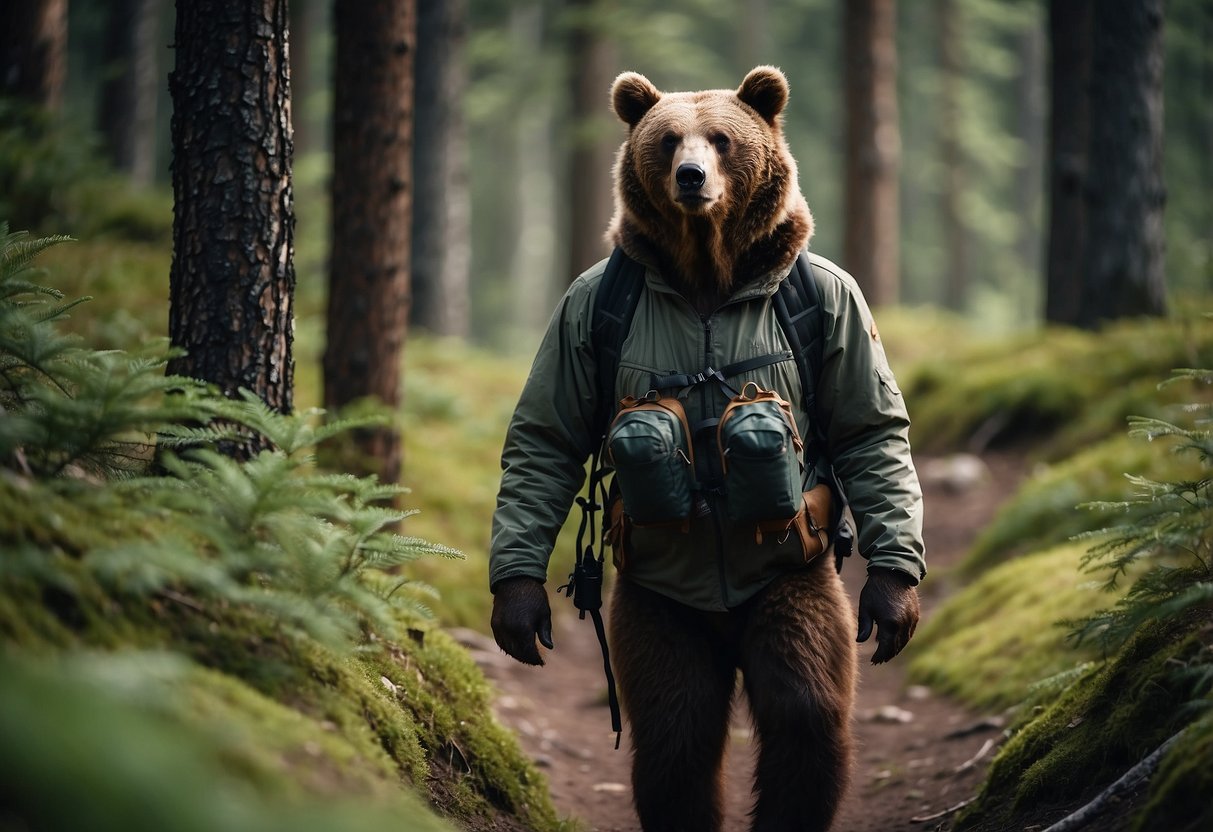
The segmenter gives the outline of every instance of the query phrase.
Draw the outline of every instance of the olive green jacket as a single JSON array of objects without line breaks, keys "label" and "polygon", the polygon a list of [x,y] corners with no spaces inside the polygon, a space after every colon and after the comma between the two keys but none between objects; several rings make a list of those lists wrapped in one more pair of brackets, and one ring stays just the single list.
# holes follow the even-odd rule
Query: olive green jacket
[{"label": "olive green jacket", "polygon": [[[875,566],[897,569],[916,581],[925,575],[921,493],[908,442],[909,419],[869,309],[852,277],[826,259],[810,254],[825,313],[823,365],[817,384],[817,416],[858,526],[858,550]],[[493,525],[490,558],[490,586],[516,575],[545,580],[554,541],[585,479],[585,463],[602,439],[591,431],[597,396],[597,364],[590,338],[593,301],[605,269],[605,260],[576,278],[554,312],[509,427],[502,456],[503,473]],[[654,374],[690,373],[790,349],[770,301],[789,269],[742,287],[716,311],[703,317],[649,265],[645,287],[622,351],[615,387],[617,397],[645,395]],[[693,518],[687,527],[632,528],[626,574],[629,579],[697,609],[725,610],[744,602],[779,574],[804,567],[799,541],[769,535],[759,543],[752,529],[731,528],[717,505],[717,511]],[[751,380],[791,402],[801,437],[813,436],[802,402],[801,382],[795,361],[790,358],[728,379],[734,389]],[[730,395],[711,382],[694,388],[684,401],[691,424],[720,416]],[[808,466],[805,489],[814,485],[821,471]]]}]

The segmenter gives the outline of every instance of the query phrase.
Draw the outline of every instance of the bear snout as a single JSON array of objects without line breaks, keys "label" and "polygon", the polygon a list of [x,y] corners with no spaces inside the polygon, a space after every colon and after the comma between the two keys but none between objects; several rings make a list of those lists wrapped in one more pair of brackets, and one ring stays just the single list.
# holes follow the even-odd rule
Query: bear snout
[{"label": "bear snout", "polygon": [[706,181],[706,172],[702,166],[695,162],[683,162],[676,170],[675,179],[681,193],[685,194],[699,191]]}]

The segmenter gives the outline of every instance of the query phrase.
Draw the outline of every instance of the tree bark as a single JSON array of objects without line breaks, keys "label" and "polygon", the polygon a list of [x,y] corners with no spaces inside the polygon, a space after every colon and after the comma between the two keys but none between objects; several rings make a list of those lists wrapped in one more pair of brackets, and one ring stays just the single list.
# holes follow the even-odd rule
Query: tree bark
[{"label": "tree bark", "polygon": [[0,6],[0,93],[52,111],[60,110],[66,74],[67,18],[67,0],[9,0]]},{"label": "tree bark", "polygon": [[412,226],[412,306],[410,323],[440,335],[466,337],[469,330],[470,214],[466,127],[462,108],[465,95],[464,47],[466,39],[467,10],[465,0],[449,0],[445,2],[422,3],[418,9],[417,36],[415,133],[413,167],[416,194]]},{"label": "tree bark", "polygon": [[1049,144],[1049,211],[1046,262],[1045,317],[1048,322],[1072,325],[1078,324],[1085,248],[1087,238],[1086,191],[1090,126],[1091,40],[1092,8],[1094,0],[1051,0],[1048,11],[1049,39],[1051,58]]},{"label": "tree bark", "polygon": [[[275,410],[286,413],[292,410],[294,290],[290,91],[286,54],[286,0],[179,0],[176,21],[177,66],[171,74],[174,211],[169,327],[172,344],[189,352],[169,362],[168,372],[204,379],[231,395],[242,387],[253,391]],[[242,452],[258,450],[257,440]]]},{"label": "tree bark", "polygon": [[1141,315],[1163,315],[1166,311],[1163,218],[1165,192],[1162,176],[1163,100],[1163,0],[1102,0],[1094,4],[1093,22],[1089,160],[1092,173],[1087,184],[1088,237],[1084,255],[1083,287],[1078,323],[1092,329],[1105,320]]},{"label": "tree bark", "polygon": [[844,5],[844,83],[846,118],[846,183],[844,193],[844,254],[846,266],[854,275],[872,305],[896,303],[899,293],[899,248],[898,173],[900,154],[896,81],[895,0],[852,0]]},{"label": "tree bark", "polygon": [[99,108],[98,123],[110,159],[118,169],[128,174],[138,183],[148,185],[153,181],[155,172],[155,125],[158,90],[157,54],[158,4],[155,0],[112,0],[107,25],[106,54]]},{"label": "tree bark", "polygon": [[604,237],[613,209],[611,174],[615,150],[610,140],[615,122],[609,111],[609,93],[615,61],[611,42],[600,32],[602,0],[570,0],[569,5],[574,16],[568,43],[568,55],[572,81],[571,148],[569,159],[569,260],[566,279],[570,280],[610,253]]},{"label": "tree bark", "polygon": [[[413,75],[416,23],[414,0],[338,0],[335,7],[336,60],[335,64],[332,205],[333,220],[326,345],[323,362],[325,407],[334,409],[371,396],[395,412],[400,403],[401,364],[410,304],[409,287]],[[359,449],[384,482],[398,482],[401,462],[401,436],[394,426],[359,433]]]}]

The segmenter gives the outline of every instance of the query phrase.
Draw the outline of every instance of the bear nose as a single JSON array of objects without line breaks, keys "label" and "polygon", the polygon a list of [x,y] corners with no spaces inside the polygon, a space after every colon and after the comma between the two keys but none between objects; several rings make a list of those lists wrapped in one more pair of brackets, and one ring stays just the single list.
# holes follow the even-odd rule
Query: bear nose
[{"label": "bear nose", "polygon": [[677,167],[675,178],[680,190],[685,192],[698,190],[703,186],[706,180],[706,174],[704,170],[699,164],[692,162],[685,162]]}]

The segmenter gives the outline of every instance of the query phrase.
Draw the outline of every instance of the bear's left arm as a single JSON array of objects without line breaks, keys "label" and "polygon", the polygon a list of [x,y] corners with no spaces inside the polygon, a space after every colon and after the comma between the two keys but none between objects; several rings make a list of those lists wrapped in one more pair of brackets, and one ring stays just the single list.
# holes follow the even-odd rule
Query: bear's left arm
[{"label": "bear's left arm", "polygon": [[508,578],[523,576],[545,581],[549,558],[558,533],[585,478],[584,464],[596,442],[590,431],[597,399],[597,368],[588,337],[593,288],[584,277],[573,283],[552,317],[509,426],[501,460],[503,472],[494,516],[490,549],[490,587]]},{"label": "bear's left arm", "polygon": [[814,263],[822,293],[825,321],[823,365],[817,393],[818,418],[822,418],[834,465],[858,524],[858,551],[869,560],[869,566],[895,569],[917,583],[926,573],[922,528],[923,513],[921,489],[910,452],[908,414],[880,340],[874,319],[858,286],[850,275],[827,262]]}]

